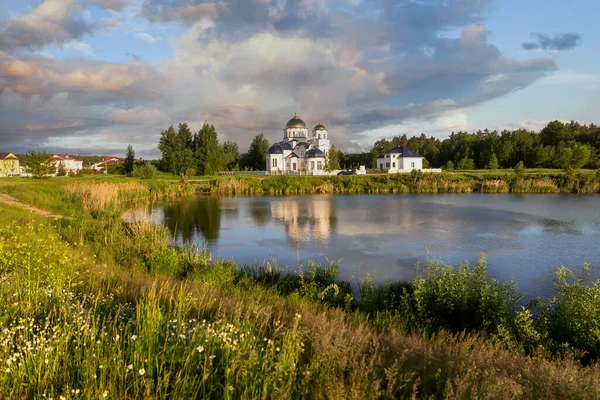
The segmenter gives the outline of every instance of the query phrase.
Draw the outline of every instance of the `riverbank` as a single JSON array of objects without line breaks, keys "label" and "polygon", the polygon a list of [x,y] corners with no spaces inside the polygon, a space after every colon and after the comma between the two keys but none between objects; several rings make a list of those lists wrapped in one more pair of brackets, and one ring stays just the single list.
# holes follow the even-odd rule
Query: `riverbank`
[{"label": "riverbank", "polygon": [[600,368],[593,360],[597,355],[598,309],[596,287],[569,281],[566,271],[559,271],[556,298],[535,307],[546,319],[533,319],[532,308],[515,309],[516,294],[510,284],[497,283],[486,276],[484,259],[474,267],[451,268],[433,263],[426,265],[418,280],[374,287],[369,279],[359,282],[361,298],[354,298],[347,282],[337,280],[337,265],[304,264],[302,275],[290,274],[275,265],[240,266],[233,262],[213,259],[208,253],[186,246],[169,248],[166,231],[143,220],[121,221],[121,202],[166,194],[186,193],[189,189],[161,189],[138,180],[80,181],[66,179],[59,186],[53,181],[26,182],[9,189],[3,181],[0,190],[38,207],[72,217],[54,220],[14,206],[4,206],[0,217],[0,324],[2,333],[0,397],[131,398],[147,397],[162,398],[396,398],[401,397],[478,398],[598,398],[600,383]]},{"label": "riverbank", "polygon": [[219,177],[211,181],[210,193],[225,195],[268,195],[355,193],[477,193],[600,193],[600,174],[593,171],[563,172],[551,170],[536,170],[517,177],[512,170],[498,172],[476,171],[437,174],[416,172],[405,174],[377,174],[346,176],[267,176],[241,175],[230,177]]}]

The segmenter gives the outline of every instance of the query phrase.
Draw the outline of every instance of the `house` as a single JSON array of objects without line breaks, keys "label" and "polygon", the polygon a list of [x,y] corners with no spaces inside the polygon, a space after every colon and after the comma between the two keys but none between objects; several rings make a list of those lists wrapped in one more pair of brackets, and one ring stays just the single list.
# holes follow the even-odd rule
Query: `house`
[{"label": "house", "polygon": [[295,115],[288,121],[283,130],[284,134],[283,140],[272,145],[268,150],[266,160],[266,170],[272,173],[291,173],[305,171],[311,174],[316,174],[323,173],[326,166],[326,159],[328,155],[330,147],[330,142],[328,138],[328,131],[321,123],[317,124],[312,131],[312,137],[309,139],[309,132],[304,121]]},{"label": "house", "polygon": [[52,154],[48,163],[51,167],[53,165],[56,169],[56,174],[58,171],[58,167],[62,164],[68,174],[71,172],[75,173],[82,169],[83,169],[83,161],[73,158],[68,155],[64,154]]},{"label": "house", "polygon": [[106,156],[100,161],[92,165],[92,168],[96,171],[106,171],[108,167],[108,166],[115,165],[115,166],[120,164],[121,162],[118,158],[114,157],[110,157]]},{"label": "house", "polygon": [[9,153],[0,152],[0,177],[13,176],[21,176],[21,171],[19,163],[19,159],[13,153],[7,152]]},{"label": "house", "polygon": [[390,173],[405,172],[409,172],[413,170],[423,170],[423,161],[424,157],[406,147],[396,147],[382,154],[377,157],[377,169]]}]

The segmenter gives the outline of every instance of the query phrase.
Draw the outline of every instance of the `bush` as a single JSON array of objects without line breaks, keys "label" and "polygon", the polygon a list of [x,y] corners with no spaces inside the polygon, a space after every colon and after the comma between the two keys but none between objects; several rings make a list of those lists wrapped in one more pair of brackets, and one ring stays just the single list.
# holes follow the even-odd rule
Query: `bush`
[{"label": "bush", "polygon": [[157,169],[152,165],[148,163],[146,163],[141,166],[135,166],[133,172],[133,176],[137,178],[144,179],[153,179],[157,173]]},{"label": "bush", "polygon": [[441,329],[446,329],[454,333],[465,331],[479,331],[483,333],[496,334],[501,326],[512,326],[515,313],[515,306],[519,299],[513,282],[500,283],[486,275],[487,265],[486,258],[482,254],[474,268],[470,268],[467,262],[461,263],[456,270],[451,266],[443,265],[435,261],[428,260],[421,274],[413,282],[414,291],[412,300],[417,314],[416,318],[419,326],[429,332],[434,332]]},{"label": "bush", "polygon": [[585,362],[598,359],[600,355],[600,280],[594,282],[589,285],[585,284],[590,266],[587,264],[579,277],[570,282],[574,277],[573,272],[563,266],[555,272],[555,281],[556,295],[545,305],[541,305],[537,326],[539,331],[546,333],[558,350],[574,349],[579,351],[579,357]]},{"label": "bush", "polygon": [[166,248],[154,252],[150,255],[147,262],[148,270],[151,273],[164,274],[175,277],[181,277],[183,273],[178,252],[172,248]]}]

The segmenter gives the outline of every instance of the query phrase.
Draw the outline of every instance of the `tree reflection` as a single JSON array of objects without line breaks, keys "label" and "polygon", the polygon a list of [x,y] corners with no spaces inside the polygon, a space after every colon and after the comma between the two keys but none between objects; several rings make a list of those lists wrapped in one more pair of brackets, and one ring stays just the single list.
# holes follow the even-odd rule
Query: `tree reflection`
[{"label": "tree reflection", "polygon": [[204,240],[209,242],[216,241],[219,237],[221,211],[219,198],[214,197],[200,197],[192,199],[183,199],[173,202],[165,204],[163,209],[164,213],[165,223],[173,235],[185,241],[193,241],[200,234]]}]

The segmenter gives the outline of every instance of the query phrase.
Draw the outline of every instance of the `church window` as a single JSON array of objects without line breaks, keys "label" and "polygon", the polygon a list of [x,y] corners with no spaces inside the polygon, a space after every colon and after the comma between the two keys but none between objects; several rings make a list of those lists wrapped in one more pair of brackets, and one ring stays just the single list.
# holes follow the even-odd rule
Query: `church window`
[{"label": "church window", "polygon": [[387,169],[388,168],[390,167],[390,163],[388,161],[386,164]]},{"label": "church window", "polygon": [[392,164],[393,169],[394,168],[396,167],[396,163],[394,161]]},{"label": "church window", "polygon": [[415,163],[413,162],[411,162],[411,167],[414,168],[415,168]]}]

